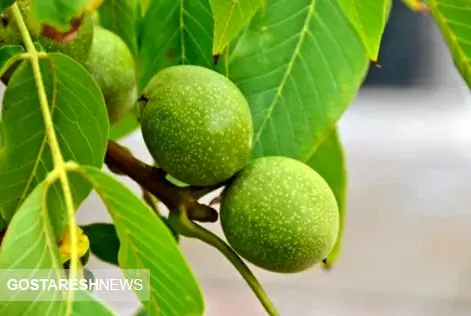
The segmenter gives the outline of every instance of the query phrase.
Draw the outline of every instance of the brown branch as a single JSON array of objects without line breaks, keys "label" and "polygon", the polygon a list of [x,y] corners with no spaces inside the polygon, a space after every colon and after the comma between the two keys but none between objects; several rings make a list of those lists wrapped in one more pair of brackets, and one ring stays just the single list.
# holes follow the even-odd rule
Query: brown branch
[{"label": "brown branch", "polygon": [[179,207],[184,206],[187,210],[190,219],[202,222],[215,222],[218,216],[217,212],[209,206],[198,203],[197,198],[191,188],[178,188],[166,180],[166,174],[160,169],[151,166],[134,157],[126,148],[115,142],[110,140],[108,146],[105,161],[110,170],[117,171],[128,176],[139,184],[143,188],[153,195],[169,208],[170,212],[177,211]]}]

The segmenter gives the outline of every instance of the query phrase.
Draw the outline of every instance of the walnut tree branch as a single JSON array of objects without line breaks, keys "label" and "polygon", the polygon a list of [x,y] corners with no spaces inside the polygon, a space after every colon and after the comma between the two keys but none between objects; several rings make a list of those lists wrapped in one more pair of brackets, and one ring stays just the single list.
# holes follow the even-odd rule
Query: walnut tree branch
[{"label": "walnut tree branch", "polygon": [[[202,222],[215,222],[218,216],[217,212],[212,208],[206,205],[200,204],[197,199],[200,197],[195,196],[195,190],[191,188],[178,188],[165,179],[166,174],[160,169],[149,165],[134,157],[126,148],[109,139],[105,162],[111,170],[116,170],[128,176],[135,181],[142,187],[157,198],[168,207],[169,211],[177,211],[180,207],[185,206],[190,219]],[[196,190],[199,192],[200,188]]]}]

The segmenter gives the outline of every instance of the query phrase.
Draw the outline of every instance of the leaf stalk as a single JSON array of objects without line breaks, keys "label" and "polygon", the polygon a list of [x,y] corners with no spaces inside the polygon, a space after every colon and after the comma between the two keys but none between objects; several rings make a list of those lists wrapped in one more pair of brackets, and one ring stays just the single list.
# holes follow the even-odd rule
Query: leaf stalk
[{"label": "leaf stalk", "polygon": [[175,210],[184,205],[191,219],[197,220],[203,222],[215,222],[218,216],[217,212],[211,207],[199,203],[197,199],[203,195],[214,190],[217,188],[195,188],[191,187],[179,188],[166,180],[166,174],[160,169],[147,164],[136,158],[124,147],[116,142],[109,140],[105,161],[110,170],[126,175],[138,183],[144,189],[156,197],[171,210]]},{"label": "leaf stalk", "polygon": [[[63,191],[67,214],[68,222],[68,228],[71,241],[71,251],[70,270],[69,279],[76,279],[78,276],[78,251],[77,224],[75,218],[75,211],[70,184],[68,178],[66,164],[62,155],[57,137],[54,128],[52,116],[48,102],[44,84],[40,68],[39,59],[44,57],[44,53],[37,52],[20,10],[16,1],[11,7],[14,18],[17,24],[24,44],[28,54],[22,55],[30,61],[37,90],[40,106],[43,116],[45,132],[51,152],[54,168],[53,172],[57,172]],[[75,291],[69,291],[68,294],[65,315],[72,315]]]}]

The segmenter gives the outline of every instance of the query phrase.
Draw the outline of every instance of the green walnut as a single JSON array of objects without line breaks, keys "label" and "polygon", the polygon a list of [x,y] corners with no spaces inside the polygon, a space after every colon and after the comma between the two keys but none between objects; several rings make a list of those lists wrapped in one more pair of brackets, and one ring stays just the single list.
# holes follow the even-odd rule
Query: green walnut
[{"label": "green walnut", "polygon": [[116,34],[101,27],[97,26],[95,28],[93,42],[90,52],[85,64],[92,76],[98,84],[103,94],[108,111],[109,118],[111,123],[115,123],[121,119],[125,114],[129,112],[136,102],[137,96],[135,66],[133,56],[125,42]]},{"label": "green walnut", "polygon": [[144,140],[157,165],[173,177],[187,184],[198,186],[211,186],[222,182],[230,178],[245,166],[251,153],[253,133],[253,127],[250,109],[243,95],[234,83],[224,76],[212,70],[203,67],[191,65],[179,65],[166,68],[155,75],[148,84],[140,97],[141,115],[141,127]]},{"label": "green walnut", "polygon": [[326,181],[315,171],[303,163],[293,159],[284,157],[265,157],[252,160],[235,178],[233,182],[223,191],[220,215],[222,228],[228,242],[242,257],[257,266],[270,271],[282,273],[292,273],[306,270],[327,257],[336,242],[339,230],[339,212],[335,197]]},{"label": "green walnut", "polygon": [[[29,27],[30,23],[28,23],[29,15],[31,7],[31,1],[24,0],[22,1],[17,1],[21,12],[26,21],[27,26],[33,41],[39,42],[44,49],[49,52],[59,52],[67,55],[79,62],[83,63],[87,57],[91,47],[93,38],[94,24],[92,16],[89,14],[85,14],[82,20],[75,36],[71,40],[65,41],[57,41],[41,35],[35,30]],[[0,45],[19,45],[23,43],[17,24],[10,9],[6,9],[0,16]]]}]

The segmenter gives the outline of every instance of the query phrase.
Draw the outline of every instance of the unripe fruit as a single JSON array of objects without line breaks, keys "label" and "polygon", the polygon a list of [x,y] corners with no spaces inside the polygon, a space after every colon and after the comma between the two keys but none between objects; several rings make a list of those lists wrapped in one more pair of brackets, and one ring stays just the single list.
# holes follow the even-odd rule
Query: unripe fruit
[{"label": "unripe fruit", "polygon": [[135,104],[137,97],[135,66],[133,56],[125,42],[116,34],[101,27],[97,26],[95,28],[93,42],[88,58],[85,64],[102,91],[108,111],[110,122],[114,123],[120,120]]},{"label": "unripe fruit", "polygon": [[237,86],[224,76],[210,69],[191,65],[180,65],[167,68],[155,75],[144,90],[141,98],[141,127],[144,140],[158,166],[175,178],[187,184],[198,186],[208,186],[220,183],[228,179],[244,167],[250,155],[253,135],[252,119],[249,106]]},{"label": "unripe fruit", "polygon": [[253,160],[236,176],[234,180],[223,192],[220,214],[221,225],[227,240],[234,250],[247,260],[260,267],[274,272],[287,273],[300,272],[318,263],[326,257],[333,247],[338,235],[339,227],[339,215],[335,196],[326,182],[318,173],[303,163],[290,158],[280,157],[265,157]]}]

